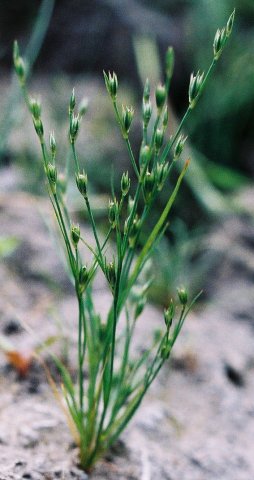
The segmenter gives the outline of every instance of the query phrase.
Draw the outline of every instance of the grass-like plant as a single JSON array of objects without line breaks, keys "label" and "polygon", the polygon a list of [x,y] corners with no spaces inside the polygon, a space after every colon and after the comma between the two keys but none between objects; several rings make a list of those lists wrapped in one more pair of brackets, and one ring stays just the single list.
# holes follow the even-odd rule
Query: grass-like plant
[{"label": "grass-like plant", "polygon": [[[142,272],[168,225],[168,217],[189,164],[187,159],[173,189],[169,192],[168,199],[160,215],[142,247],[138,248],[140,234],[162,189],[167,187],[168,176],[184,150],[185,138],[180,132],[185,121],[198,102],[210,75],[232,31],[234,11],[224,28],[216,33],[213,46],[214,53],[212,62],[206,73],[191,74],[189,88],[189,100],[187,110],[175,134],[166,140],[168,121],[167,98],[173,72],[174,56],[173,49],[169,48],[166,54],[165,85],[159,84],[155,91],[155,102],[151,101],[150,86],[147,80],[144,89],[142,108],[142,124],[143,130],[139,158],[135,158],[129,138],[134,112],[133,107],[123,106],[120,111],[118,104],[118,80],[115,73],[104,73],[105,84],[112,102],[118,124],[128,151],[133,172],[136,177],[136,187],[132,188],[129,172],[123,172],[121,179],[121,195],[117,199],[112,185],[108,211],[108,230],[104,239],[98,230],[89,196],[89,184],[86,172],[80,166],[76,145],[81,120],[85,109],[76,112],[76,98],[73,90],[69,104],[69,147],[74,160],[77,187],[83,199],[94,237],[94,245],[88,244],[82,233],[79,225],[71,222],[66,203],[66,184],[58,173],[56,162],[57,147],[54,134],[50,133],[49,146],[45,140],[40,103],[28,96],[26,84],[26,69],[16,42],[14,46],[14,66],[29,109],[32,115],[34,126],[40,142],[49,195],[64,243],[78,306],[77,359],[77,382],[74,382],[65,366],[56,359],[62,378],[64,399],[80,453],[80,463],[83,469],[90,470],[99,457],[115,442],[138,408],[144,396],[170,354],[188,313],[197,297],[190,302],[184,288],[178,289],[178,303],[172,300],[164,312],[163,329],[151,339],[151,346],[140,353],[133,351],[132,344],[136,324],[146,305],[147,295],[151,280],[142,283]],[[92,285],[98,268],[102,271],[112,295],[112,302],[105,321],[101,319],[94,303]],[[92,254],[90,264],[84,264],[79,250],[82,242]],[[107,248],[111,239],[115,241],[115,253],[110,255]],[[126,326],[119,325],[120,315]],[[156,113],[153,118],[153,107]]]}]

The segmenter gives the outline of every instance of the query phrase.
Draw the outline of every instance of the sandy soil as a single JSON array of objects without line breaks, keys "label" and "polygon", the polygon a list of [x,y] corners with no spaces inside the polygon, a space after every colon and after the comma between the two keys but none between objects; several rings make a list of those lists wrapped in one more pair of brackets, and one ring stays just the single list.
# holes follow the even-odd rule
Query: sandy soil
[{"label": "sandy soil", "polygon": [[[239,312],[239,304],[243,304],[246,310],[251,293],[253,306],[253,274],[240,275],[240,279],[223,277],[223,286],[215,282],[213,299],[207,307],[201,308],[189,317],[170,363],[166,365],[132,422],[115,447],[96,467],[93,473],[89,476],[90,480],[223,480],[252,480],[254,476],[253,437],[254,433],[254,326],[253,307],[243,319]],[[8,192],[0,194],[0,213],[1,235],[11,235],[19,239],[19,245],[13,253],[1,261],[0,270],[1,295],[0,300],[0,330],[23,354],[28,354],[40,340],[46,339],[50,335],[71,334],[70,325],[75,315],[75,301],[61,261],[56,252],[41,213],[49,211],[48,201],[35,201],[28,195],[19,193],[13,194],[9,185]],[[39,480],[72,479],[80,480],[88,477],[77,467],[77,452],[65,422],[64,416],[58,405],[46,380],[44,371],[38,363],[34,363],[25,379],[20,379],[16,372],[10,367],[4,354],[0,352],[0,480],[23,479]],[[151,330],[162,322],[162,312],[150,305],[142,316],[147,330]],[[95,293],[102,308],[106,308],[108,296],[99,281]],[[141,320],[137,333],[137,342],[142,342],[143,325]],[[248,292],[247,302],[237,297],[237,291]],[[23,326],[28,326],[37,334],[28,333]],[[59,321],[57,312],[61,312],[61,327]]]}]

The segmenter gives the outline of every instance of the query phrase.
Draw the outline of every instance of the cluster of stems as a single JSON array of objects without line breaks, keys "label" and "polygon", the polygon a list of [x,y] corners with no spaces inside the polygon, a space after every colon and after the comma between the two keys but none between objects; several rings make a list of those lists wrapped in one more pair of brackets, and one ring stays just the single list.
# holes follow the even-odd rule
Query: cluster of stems
[{"label": "cluster of stems", "polygon": [[[147,262],[168,226],[168,217],[189,164],[189,159],[185,163],[173,189],[169,193],[164,207],[146,240],[140,248],[140,235],[162,189],[170,190],[167,181],[172,168],[183,152],[186,138],[180,133],[184,123],[196,104],[231,32],[234,15],[234,11],[225,28],[217,31],[214,42],[214,54],[212,62],[206,73],[191,75],[187,110],[176,132],[167,141],[167,131],[169,120],[167,102],[174,64],[173,48],[169,48],[166,55],[165,84],[158,84],[152,99],[149,81],[145,84],[142,102],[142,136],[139,157],[135,158],[129,137],[135,110],[127,105],[119,109],[118,98],[118,80],[116,74],[104,73],[105,82],[129,157],[136,180],[134,189],[128,172],[122,173],[119,198],[112,192],[108,210],[108,231],[103,240],[98,230],[90,201],[88,177],[85,170],[81,168],[76,146],[81,121],[87,107],[77,110],[74,90],[69,101],[69,150],[73,158],[75,169],[76,185],[82,197],[94,237],[94,245],[90,245],[83,236],[79,225],[72,222],[66,204],[67,178],[59,174],[56,163],[57,146],[54,134],[50,133],[49,144],[45,139],[40,103],[29,97],[27,90],[25,64],[21,57],[16,42],[14,48],[14,65],[39,139],[49,194],[64,244],[70,272],[72,277],[78,306],[77,365],[77,382],[73,382],[67,369],[60,361],[56,360],[62,375],[64,397],[73,426],[80,453],[80,463],[85,470],[90,470],[96,461],[115,441],[129,422],[164,363],[168,359],[188,313],[197,297],[190,302],[184,288],[178,289],[178,303],[172,300],[164,312],[161,331],[156,334],[148,347],[139,354],[131,348],[136,324],[145,307],[150,281],[142,283],[142,273]],[[94,304],[92,285],[98,267],[102,272],[112,294],[112,302],[105,321],[98,313]],[[80,243],[84,243],[92,255],[89,265],[83,262],[80,250]],[[116,252],[110,258],[106,248],[113,239]],[[125,328],[119,328],[120,315],[125,319]]]}]

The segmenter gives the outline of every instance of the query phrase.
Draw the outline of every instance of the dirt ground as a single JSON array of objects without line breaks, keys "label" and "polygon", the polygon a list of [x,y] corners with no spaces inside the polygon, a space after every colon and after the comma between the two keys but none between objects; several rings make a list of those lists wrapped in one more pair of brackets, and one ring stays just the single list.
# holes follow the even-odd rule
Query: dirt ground
[{"label": "dirt ground", "polygon": [[[190,315],[175,349],[173,357],[160,374],[139,410],[120,440],[89,476],[91,480],[252,480],[254,476],[253,440],[254,434],[254,344],[253,289],[254,267],[250,260],[254,255],[254,227],[245,228],[245,220],[229,219],[210,241],[220,245],[220,263],[225,262],[223,272],[213,277],[213,290],[209,304]],[[12,191],[14,187],[3,171],[1,180],[0,213],[1,235],[15,236],[20,242],[13,252],[0,262],[0,332],[19,350],[28,355],[39,342],[53,335],[69,335],[74,342],[73,325],[76,309],[75,300],[60,258],[57,254],[44,219],[50,208],[47,200],[34,200],[30,195]],[[77,466],[77,452],[65,422],[64,416],[53,395],[41,366],[35,361],[26,378],[22,380],[9,365],[4,354],[0,351],[0,480],[28,479],[35,480],[79,480],[88,478]],[[162,322],[162,312],[150,305],[145,311],[137,333],[137,342],[142,342],[144,321],[148,332]],[[107,307],[108,295],[99,281],[94,291],[101,309]],[[236,252],[241,248],[250,255],[245,265],[236,262]],[[219,233],[226,238],[224,251],[218,237]],[[207,277],[203,283],[209,284]]]}]

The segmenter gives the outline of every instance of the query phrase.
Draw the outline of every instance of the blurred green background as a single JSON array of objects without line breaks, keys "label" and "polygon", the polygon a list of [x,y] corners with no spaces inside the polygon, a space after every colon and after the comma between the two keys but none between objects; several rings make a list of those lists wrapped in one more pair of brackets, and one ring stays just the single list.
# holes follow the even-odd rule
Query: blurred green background
[{"label": "blurred green background", "polygon": [[[183,129],[188,136],[186,155],[191,156],[192,165],[184,186],[175,206],[166,240],[161,243],[156,256],[156,271],[160,271],[151,296],[156,302],[166,303],[177,285],[184,283],[195,293],[201,286],[210,291],[216,253],[207,247],[207,238],[226,218],[237,215],[249,215],[253,219],[253,208],[241,201],[242,194],[252,187],[254,168],[254,65],[253,58],[254,36],[254,2],[250,0],[120,0],[67,1],[51,0],[36,1],[22,0],[17,2],[2,0],[0,4],[0,95],[1,101],[0,124],[0,165],[3,190],[22,188],[41,195],[45,194],[39,151],[29,116],[26,111],[15,80],[12,76],[12,45],[15,38],[19,40],[21,51],[31,64],[30,90],[32,94],[39,94],[42,100],[44,118],[48,131],[54,129],[59,146],[59,163],[66,157],[67,108],[71,89],[75,86],[78,99],[89,97],[89,109],[80,133],[79,148],[94,191],[94,204],[102,226],[107,217],[106,209],[112,163],[117,187],[122,171],[128,167],[128,156],[120,137],[111,106],[103,84],[102,69],[117,71],[121,87],[120,100],[134,105],[137,119],[141,106],[143,83],[148,75],[154,86],[163,76],[163,61],[167,45],[173,45],[176,54],[175,70],[171,90],[170,105],[172,132],[187,108],[189,79],[192,71],[207,69],[212,58],[212,44],[216,29],[224,26],[229,15],[236,7],[236,16],[233,34],[197,107]],[[140,123],[136,120],[130,136],[136,154],[140,144]],[[71,186],[70,200],[74,209],[79,209],[78,197]]]}]

